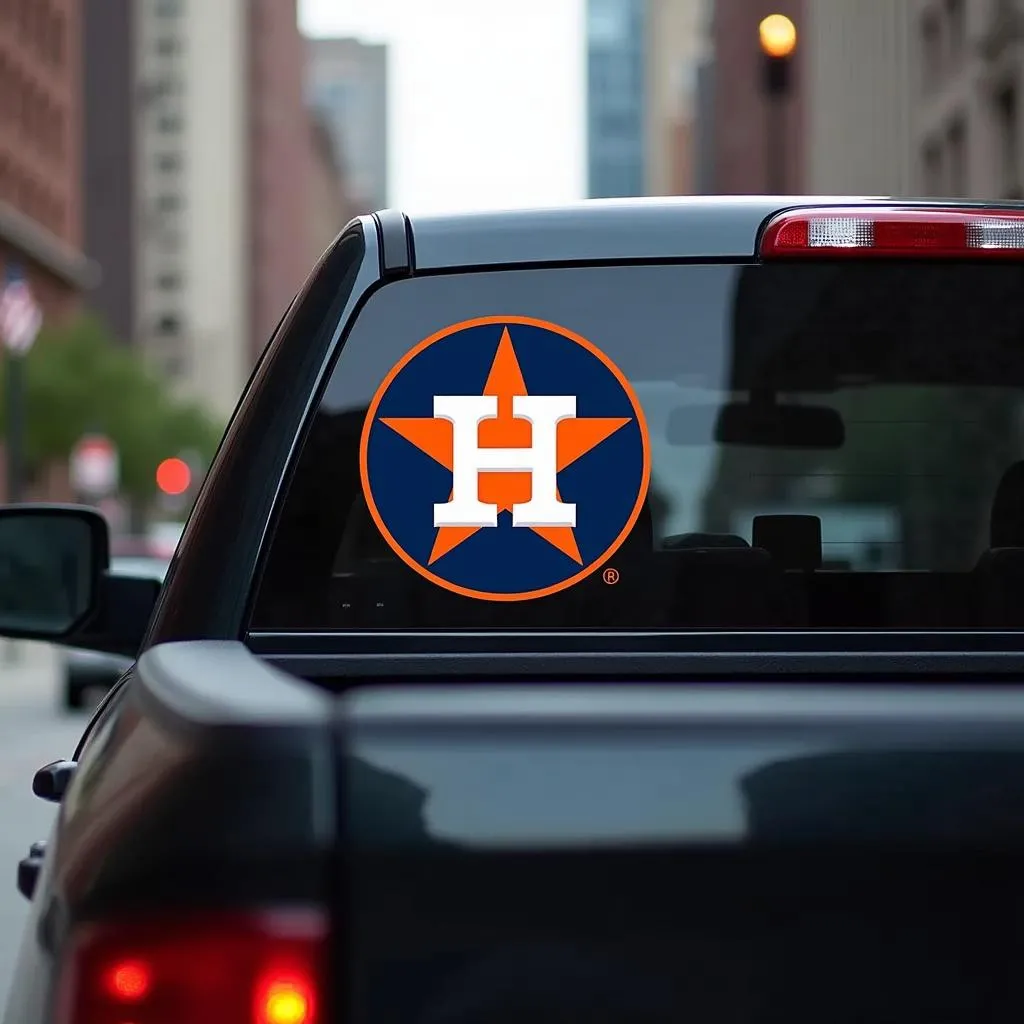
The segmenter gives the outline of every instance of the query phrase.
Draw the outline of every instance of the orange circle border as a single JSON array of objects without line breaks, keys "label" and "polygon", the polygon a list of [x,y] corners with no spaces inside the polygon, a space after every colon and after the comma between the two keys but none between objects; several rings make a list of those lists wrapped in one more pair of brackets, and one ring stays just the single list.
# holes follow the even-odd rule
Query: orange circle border
[{"label": "orange circle border", "polygon": [[[488,601],[511,602],[537,599],[563,591],[585,579],[606,563],[626,540],[636,523],[648,495],[651,472],[651,455],[649,434],[642,406],[628,379],[610,358],[585,337],[562,326],[542,319],[522,316],[487,316],[468,319],[442,329],[422,340],[411,349],[393,366],[375,392],[368,408],[360,440],[359,465],[361,486],[371,517],[387,543],[403,562],[424,578],[448,591],[459,595]],[[419,354],[436,343],[458,332],[472,328],[497,324],[530,326],[551,331],[579,345],[600,361],[616,378],[632,404],[640,431],[643,453],[642,478],[634,508],[619,535],[600,556],[579,572],[556,584],[530,591],[511,594],[480,591],[454,584],[428,569],[410,556],[392,535],[379,512],[368,480],[367,457],[369,438],[380,402],[399,373]]]}]

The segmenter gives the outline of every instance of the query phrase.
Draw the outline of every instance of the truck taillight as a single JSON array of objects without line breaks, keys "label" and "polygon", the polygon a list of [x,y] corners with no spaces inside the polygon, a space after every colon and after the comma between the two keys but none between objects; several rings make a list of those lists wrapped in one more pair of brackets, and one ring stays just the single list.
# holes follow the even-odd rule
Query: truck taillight
[{"label": "truck taillight", "polygon": [[762,233],[759,251],[763,259],[804,258],[895,258],[1024,259],[1024,210],[1010,210],[865,207],[801,209],[780,213],[770,220]]},{"label": "truck taillight", "polygon": [[77,934],[62,968],[57,1024],[322,1024],[327,928],[323,914],[312,911],[289,911],[258,914],[171,914],[88,926]]}]

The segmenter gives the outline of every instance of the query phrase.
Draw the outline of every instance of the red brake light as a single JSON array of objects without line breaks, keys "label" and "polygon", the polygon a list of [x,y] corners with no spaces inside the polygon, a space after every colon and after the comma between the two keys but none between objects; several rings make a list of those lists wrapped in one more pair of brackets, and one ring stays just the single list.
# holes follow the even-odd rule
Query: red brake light
[{"label": "red brake light", "polygon": [[327,933],[324,916],[316,912],[292,911],[252,915],[220,914],[178,914],[89,926],[76,936],[62,972],[58,1024],[220,1024],[323,1024],[322,1007]]},{"label": "red brake light", "polygon": [[759,254],[764,258],[908,258],[1015,259],[1024,258],[1024,210],[965,210],[917,208],[848,207],[794,210],[776,215],[763,230]]}]

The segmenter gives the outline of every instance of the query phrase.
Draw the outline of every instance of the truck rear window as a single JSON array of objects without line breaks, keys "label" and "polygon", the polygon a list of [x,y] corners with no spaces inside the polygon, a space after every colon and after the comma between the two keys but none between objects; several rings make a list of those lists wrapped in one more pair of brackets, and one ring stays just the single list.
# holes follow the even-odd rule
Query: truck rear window
[{"label": "truck rear window", "polygon": [[[260,630],[473,629],[1017,629],[1024,623],[1024,271],[1012,265],[886,263],[735,265],[665,265],[513,270],[417,277],[389,284],[373,294],[352,326],[302,448],[271,542],[251,626]],[[580,578],[570,586],[526,599],[488,599],[432,580],[444,558],[460,558],[465,578],[488,579],[500,572],[524,593],[537,566],[524,554],[501,566],[487,529],[420,571],[387,541],[367,499],[359,446],[370,405],[398,363],[425,338],[486,317],[464,351],[464,366],[492,368],[506,330],[526,384],[558,369],[559,349],[546,360],[529,323],[544,321],[584,339],[624,374],[646,422],[650,488],[617,549],[587,574],[585,540],[592,510],[577,502]],[[393,462],[378,456],[374,472],[409,517],[422,517],[425,535],[435,537],[431,509],[451,494],[454,477],[434,460],[422,474],[399,436]],[[627,428],[620,432],[622,460],[610,463],[602,508],[626,507],[639,478]],[[450,379],[453,394],[480,393],[483,384],[467,388],[461,367]],[[549,543],[543,558],[569,557]],[[415,416],[432,416],[420,399]]]}]

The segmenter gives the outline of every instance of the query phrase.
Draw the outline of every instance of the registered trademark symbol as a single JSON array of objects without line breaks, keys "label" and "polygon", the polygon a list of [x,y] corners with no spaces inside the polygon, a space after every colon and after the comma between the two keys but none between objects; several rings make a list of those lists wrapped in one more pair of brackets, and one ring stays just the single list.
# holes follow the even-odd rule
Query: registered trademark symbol
[{"label": "registered trademark symbol", "polygon": [[606,584],[611,585],[617,584],[620,579],[620,574],[618,570],[614,568],[606,568],[603,573],[603,579]]}]

